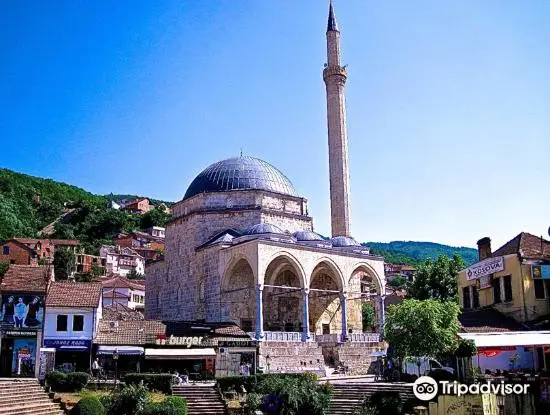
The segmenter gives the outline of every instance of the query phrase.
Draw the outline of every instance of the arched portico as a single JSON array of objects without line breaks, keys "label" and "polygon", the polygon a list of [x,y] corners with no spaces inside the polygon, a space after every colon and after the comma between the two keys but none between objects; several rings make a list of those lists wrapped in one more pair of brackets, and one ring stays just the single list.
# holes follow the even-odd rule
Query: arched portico
[{"label": "arched portico", "polygon": [[257,292],[254,273],[250,263],[243,257],[232,262],[228,267],[224,275],[221,288],[221,304],[222,320],[235,322],[247,332],[254,331],[257,318],[256,312]]}]

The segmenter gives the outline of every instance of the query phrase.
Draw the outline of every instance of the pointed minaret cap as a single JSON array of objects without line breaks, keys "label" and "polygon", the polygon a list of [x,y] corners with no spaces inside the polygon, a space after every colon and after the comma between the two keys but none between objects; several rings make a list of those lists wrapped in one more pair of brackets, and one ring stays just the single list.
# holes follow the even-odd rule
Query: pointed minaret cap
[{"label": "pointed minaret cap", "polygon": [[330,0],[329,11],[328,21],[327,28],[327,32],[332,31],[339,31],[338,27],[334,13],[333,7],[332,0]]}]

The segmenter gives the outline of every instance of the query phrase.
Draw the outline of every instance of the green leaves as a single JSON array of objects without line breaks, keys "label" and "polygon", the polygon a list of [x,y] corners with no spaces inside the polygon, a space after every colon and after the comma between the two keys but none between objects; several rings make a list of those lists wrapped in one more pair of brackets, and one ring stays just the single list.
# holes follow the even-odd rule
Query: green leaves
[{"label": "green leaves", "polygon": [[385,327],[385,337],[392,347],[396,356],[403,358],[410,356],[418,357],[427,356],[437,357],[447,353],[453,353],[457,347],[459,326],[458,321],[459,307],[457,303],[450,301],[444,302],[433,300],[426,300],[422,301],[410,299],[399,304],[390,306],[387,311]]},{"label": "green leaves", "polygon": [[374,305],[367,302],[363,302],[361,308],[362,306],[362,315],[363,331],[368,332],[372,331],[376,325],[376,314]]},{"label": "green leaves", "polygon": [[75,257],[74,253],[70,250],[66,248],[60,248],[55,251],[53,263],[55,278],[58,281],[63,281],[68,279],[74,272],[76,268]]},{"label": "green leaves", "polygon": [[436,261],[429,259],[419,266],[413,281],[407,288],[409,298],[414,298],[419,300],[436,299],[443,301],[451,301],[458,302],[458,272],[465,267],[464,261],[458,254],[454,254],[451,259],[444,255],[440,255]]}]

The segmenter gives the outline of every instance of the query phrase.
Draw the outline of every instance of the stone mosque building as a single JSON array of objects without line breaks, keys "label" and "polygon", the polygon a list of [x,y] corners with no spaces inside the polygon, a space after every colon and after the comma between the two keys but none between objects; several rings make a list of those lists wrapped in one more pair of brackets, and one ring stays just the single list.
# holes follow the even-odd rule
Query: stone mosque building
[{"label": "stone mosque building", "polygon": [[[183,198],[172,207],[173,218],[166,230],[165,260],[147,267],[146,318],[168,321],[234,322],[258,341],[260,365],[267,354],[271,354],[273,368],[277,369],[277,349],[269,346],[292,341],[295,355],[327,357],[327,350],[340,361],[365,360],[366,351],[378,347],[383,319],[383,294],[385,290],[384,263],[382,257],[374,256],[351,237],[350,226],[348,150],[344,87],[348,74],[340,59],[340,34],[331,3],[327,29],[327,61],[322,75],[326,85],[332,236],[327,239],[315,233],[306,198],[299,194],[286,176],[268,162],[248,156],[242,156],[216,162],[205,169],[191,182]],[[364,301],[375,301],[378,319],[378,333],[363,333],[361,306]],[[280,361],[285,360],[285,352],[280,352]]]}]

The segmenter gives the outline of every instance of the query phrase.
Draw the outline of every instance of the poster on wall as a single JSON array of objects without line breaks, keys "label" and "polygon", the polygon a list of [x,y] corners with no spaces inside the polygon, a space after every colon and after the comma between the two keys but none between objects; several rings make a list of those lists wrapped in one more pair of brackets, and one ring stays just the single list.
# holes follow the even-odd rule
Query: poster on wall
[{"label": "poster on wall", "polygon": [[12,374],[25,377],[34,377],[35,373],[36,353],[36,339],[15,339],[13,349],[12,370]]},{"label": "poster on wall", "polygon": [[0,316],[0,320],[6,329],[16,330],[41,329],[43,325],[44,309],[44,296],[8,294],[1,297]]},{"label": "poster on wall", "polygon": [[533,265],[531,268],[531,274],[533,279],[550,279],[550,266],[548,265]]},{"label": "poster on wall", "polygon": [[56,348],[40,348],[39,369],[38,379],[41,380],[45,379],[47,373],[54,371],[55,367],[55,358]]}]

